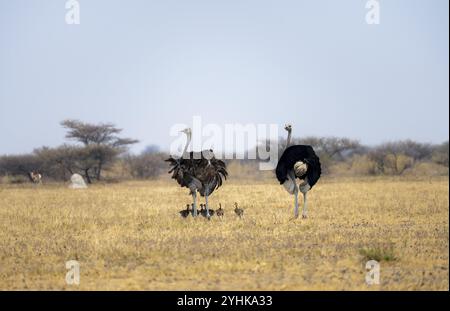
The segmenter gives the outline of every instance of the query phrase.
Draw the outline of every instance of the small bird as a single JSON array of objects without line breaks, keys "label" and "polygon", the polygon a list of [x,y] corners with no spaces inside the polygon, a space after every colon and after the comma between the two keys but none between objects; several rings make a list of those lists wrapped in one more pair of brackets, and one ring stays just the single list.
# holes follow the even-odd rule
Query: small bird
[{"label": "small bird", "polygon": [[215,211],[213,209],[209,209],[209,218],[207,214],[206,205],[204,204],[200,204],[200,208],[201,208],[199,212],[203,217],[210,219],[210,217],[214,215]]},{"label": "small bird", "polygon": [[208,216],[207,215],[206,210],[204,204],[201,203],[200,205],[200,209],[199,214],[204,217]]},{"label": "small bird", "polygon": [[200,207],[199,214],[203,216],[206,212],[205,208],[204,210],[204,206],[201,202]]},{"label": "small bird", "polygon": [[219,208],[216,212],[216,214],[217,216],[222,218],[224,214],[224,210],[222,208],[221,203],[219,203]]},{"label": "small bird", "polygon": [[189,216],[190,212],[190,205],[188,204],[187,203],[186,208],[187,209],[179,211],[179,213],[181,216],[181,217],[185,218]]},{"label": "small bird", "polygon": [[235,204],[235,208],[234,211],[241,219],[242,215],[243,217],[244,211],[243,209],[238,207],[238,203],[237,202],[233,203]]}]

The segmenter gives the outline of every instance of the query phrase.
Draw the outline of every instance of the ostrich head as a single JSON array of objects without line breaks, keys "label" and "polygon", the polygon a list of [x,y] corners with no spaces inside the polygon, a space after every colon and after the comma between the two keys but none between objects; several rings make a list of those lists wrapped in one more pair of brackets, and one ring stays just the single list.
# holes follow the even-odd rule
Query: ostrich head
[{"label": "ostrich head", "polygon": [[185,133],[186,135],[190,137],[192,135],[192,131],[191,128],[186,128],[186,129],[179,131]]},{"label": "ostrich head", "polygon": [[286,145],[285,150],[291,143],[292,127],[290,123],[286,123],[284,128],[288,133],[287,142],[286,140]]}]

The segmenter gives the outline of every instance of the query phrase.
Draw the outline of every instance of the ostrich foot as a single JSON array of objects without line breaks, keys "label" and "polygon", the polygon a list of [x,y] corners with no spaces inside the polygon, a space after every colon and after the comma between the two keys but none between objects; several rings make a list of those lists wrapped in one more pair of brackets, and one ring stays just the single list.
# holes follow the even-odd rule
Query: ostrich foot
[{"label": "ostrich foot", "polygon": [[293,215],[295,216],[289,219],[290,221],[294,221],[294,220],[298,219],[299,215]]},{"label": "ostrich foot", "polygon": [[307,214],[302,214],[302,218],[305,219],[307,219]]}]

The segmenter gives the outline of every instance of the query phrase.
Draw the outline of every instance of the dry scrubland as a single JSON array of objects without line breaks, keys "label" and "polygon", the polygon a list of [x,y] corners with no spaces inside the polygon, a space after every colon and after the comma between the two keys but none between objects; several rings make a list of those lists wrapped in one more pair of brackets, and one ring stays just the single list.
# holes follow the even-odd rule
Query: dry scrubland
[{"label": "dry scrubland", "polygon": [[[93,186],[86,190],[69,190],[64,185],[20,186],[0,185],[0,289],[167,290],[314,290],[449,290],[449,220],[448,177],[422,180],[383,178],[345,179],[321,179],[310,194],[309,219],[290,220],[293,214],[293,199],[273,180],[255,182],[229,181],[211,197],[211,202],[215,209],[218,202],[222,202],[226,213],[223,220],[181,219],[177,213],[189,200],[186,189],[181,189],[171,181],[137,182]],[[368,257],[381,260],[381,285],[369,287],[364,282],[364,265]],[[77,259],[81,265],[81,283],[78,287],[65,285],[65,261]],[[236,200],[245,210],[245,216],[240,221],[232,211],[232,204]]]}]

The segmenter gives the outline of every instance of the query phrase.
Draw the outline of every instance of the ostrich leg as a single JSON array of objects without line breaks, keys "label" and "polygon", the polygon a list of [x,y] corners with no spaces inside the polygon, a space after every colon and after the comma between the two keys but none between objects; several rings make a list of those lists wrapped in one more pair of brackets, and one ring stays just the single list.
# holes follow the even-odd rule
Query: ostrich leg
[{"label": "ostrich leg", "polygon": [[307,192],[304,192],[303,194],[304,200],[304,202],[302,214],[302,218],[306,219],[307,217]]},{"label": "ostrich leg", "polygon": [[210,220],[210,216],[208,202],[208,192],[206,192],[205,195],[205,199],[206,213],[208,220]]},{"label": "ostrich leg", "polygon": [[298,218],[299,214],[299,210],[298,197],[298,190],[297,185],[294,190],[295,204],[294,214],[294,218]]},{"label": "ostrich leg", "polygon": [[301,184],[299,188],[303,195],[304,201],[302,214],[302,218],[307,218],[307,193],[311,188],[309,185],[307,177],[304,182]]},{"label": "ostrich leg", "polygon": [[296,180],[295,173],[292,171],[290,171],[288,175],[292,180],[294,184],[294,191],[295,205],[294,214],[294,218],[298,218],[299,214],[298,196],[299,189]]}]

